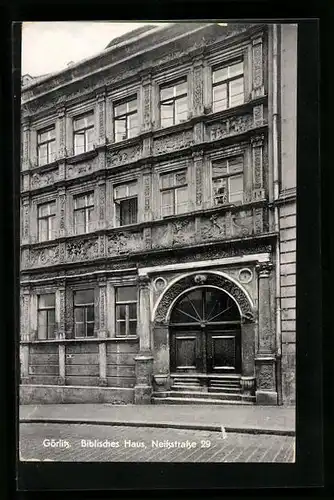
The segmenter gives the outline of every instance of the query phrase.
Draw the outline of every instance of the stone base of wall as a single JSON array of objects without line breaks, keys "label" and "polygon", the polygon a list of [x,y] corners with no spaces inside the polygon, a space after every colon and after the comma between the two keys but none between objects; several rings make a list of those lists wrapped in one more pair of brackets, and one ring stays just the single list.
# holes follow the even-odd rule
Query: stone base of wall
[{"label": "stone base of wall", "polygon": [[125,404],[134,404],[134,389],[130,388],[93,387],[73,386],[38,385],[20,385],[20,404],[51,404],[94,403]]}]

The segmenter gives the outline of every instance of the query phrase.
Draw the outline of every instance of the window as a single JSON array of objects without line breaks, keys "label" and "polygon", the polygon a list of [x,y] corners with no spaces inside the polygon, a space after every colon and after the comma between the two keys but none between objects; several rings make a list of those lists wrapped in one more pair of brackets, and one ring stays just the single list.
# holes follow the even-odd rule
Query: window
[{"label": "window", "polygon": [[160,89],[160,103],[161,125],[163,127],[174,125],[187,120],[188,109],[187,94],[187,80],[183,80],[174,84],[166,86],[162,86]]},{"label": "window", "polygon": [[135,98],[125,102],[115,105],[114,110],[114,122],[115,138],[115,142],[119,142],[126,139],[136,136],[138,133],[138,122],[137,103],[137,99]]},{"label": "window", "polygon": [[242,60],[232,65],[222,67],[213,71],[213,81],[212,83],[213,87],[212,91],[213,95],[212,97],[213,103],[213,112],[221,111],[244,103],[244,85],[243,64]]},{"label": "window", "polygon": [[40,295],[38,297],[38,339],[40,340],[51,339],[55,338],[55,294],[51,293]]},{"label": "window", "polygon": [[78,117],[73,121],[74,137],[74,154],[76,155],[92,150],[94,147],[94,114],[92,111],[91,113]]},{"label": "window", "polygon": [[74,222],[75,234],[81,234],[89,232],[93,229],[93,224],[94,200],[94,193],[90,193],[74,197]]},{"label": "window", "polygon": [[85,290],[78,291],[74,293],[74,316],[75,336],[76,338],[85,337],[94,337],[94,289],[89,289]]},{"label": "window", "polygon": [[122,336],[137,335],[137,288],[134,286],[124,286],[116,289],[116,336]]},{"label": "window", "polygon": [[44,165],[50,163],[54,161],[56,157],[56,148],[55,131],[55,127],[53,126],[42,130],[37,133],[38,164],[39,165]]},{"label": "window", "polygon": [[161,203],[163,217],[169,215],[185,213],[188,208],[188,197],[187,174],[186,170],[177,171],[165,174],[161,174],[160,179]]},{"label": "window", "polygon": [[118,185],[114,187],[114,197],[116,217],[116,226],[122,226],[130,224],[137,223],[138,204],[137,199],[138,192],[137,185],[137,181],[129,183]]},{"label": "window", "polygon": [[243,202],[243,156],[217,161],[212,163],[212,183],[214,204],[217,205],[228,203]]},{"label": "window", "polygon": [[47,241],[53,239],[54,235],[54,229],[56,210],[56,204],[53,200],[53,202],[42,204],[38,206],[38,239],[40,242]]}]

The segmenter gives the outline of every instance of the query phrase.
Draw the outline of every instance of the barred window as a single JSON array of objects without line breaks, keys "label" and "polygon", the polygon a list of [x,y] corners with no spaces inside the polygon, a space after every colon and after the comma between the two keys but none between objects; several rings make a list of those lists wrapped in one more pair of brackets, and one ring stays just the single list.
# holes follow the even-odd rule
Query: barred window
[{"label": "barred window", "polygon": [[122,226],[137,223],[138,215],[138,190],[137,181],[122,184],[114,186],[114,198],[116,218],[116,226]]},{"label": "barred window", "polygon": [[232,158],[216,161],[212,163],[212,181],[213,199],[214,205],[229,203],[243,202],[243,157],[240,156]]},{"label": "barred window", "polygon": [[161,204],[162,214],[163,217],[169,215],[185,213],[188,209],[188,194],[187,173],[186,169],[164,174],[161,174],[160,179]]},{"label": "barred window", "polygon": [[137,102],[137,98],[133,98],[118,104],[114,105],[114,120],[115,142],[119,142],[138,135],[138,121]]},{"label": "barred window", "polygon": [[84,290],[78,291],[74,293],[74,316],[75,336],[76,338],[89,337],[94,337],[94,291],[95,290],[91,289]]},{"label": "barred window", "polygon": [[173,84],[164,85],[160,87],[160,104],[161,126],[166,127],[180,123],[187,120],[188,110],[187,83],[187,79],[183,79]]},{"label": "barred window", "polygon": [[56,146],[55,129],[55,125],[41,130],[37,134],[37,138],[38,160],[38,165],[44,165],[50,163],[54,161],[56,157]]},{"label": "barred window", "polygon": [[94,147],[94,114],[95,113],[91,112],[76,118],[73,120],[74,140],[74,154],[76,155],[92,150]]},{"label": "barred window", "polygon": [[86,194],[77,196],[74,199],[74,224],[75,234],[82,234],[90,232],[94,229],[93,225],[94,203],[94,194],[95,193],[91,192]]},{"label": "barred window", "polygon": [[38,295],[38,339],[41,340],[51,339],[55,338],[55,294],[49,292],[49,294]]},{"label": "barred window", "polygon": [[137,287],[133,286],[124,286],[116,288],[116,336],[122,336],[137,335]]},{"label": "barred window", "polygon": [[56,213],[56,205],[55,201],[54,201],[38,205],[37,212],[38,210],[38,240],[41,242],[50,240],[54,238],[54,228],[56,217],[55,219]]},{"label": "barred window", "polygon": [[244,76],[243,61],[238,61],[236,63],[214,69],[212,75],[212,90],[213,112],[221,111],[233,107],[240,105],[244,103]]}]

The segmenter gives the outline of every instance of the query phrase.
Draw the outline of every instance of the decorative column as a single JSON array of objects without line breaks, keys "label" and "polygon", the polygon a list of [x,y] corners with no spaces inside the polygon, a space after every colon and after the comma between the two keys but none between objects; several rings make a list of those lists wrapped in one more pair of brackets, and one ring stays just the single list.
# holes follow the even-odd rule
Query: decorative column
[{"label": "decorative column", "polygon": [[58,191],[58,237],[63,239],[66,235],[66,189],[64,188],[59,188]]},{"label": "decorative column", "polygon": [[105,339],[107,335],[107,283],[105,277],[101,277],[98,282],[99,288],[99,326],[98,337],[100,341],[99,344],[99,386],[107,386],[107,355],[106,344]]},{"label": "decorative column", "polygon": [[260,134],[251,138],[252,151],[253,189],[253,200],[256,200],[265,198],[265,192],[263,184],[263,155],[264,135]]},{"label": "decorative column", "polygon": [[258,337],[257,354],[255,362],[256,364],[256,400],[257,404],[277,404],[276,378],[275,375],[275,357],[274,353],[275,345],[275,336],[273,328],[273,312],[271,307],[270,278],[272,267],[272,263],[268,261],[257,265],[256,269],[258,273]]},{"label": "decorative column", "polygon": [[204,186],[203,178],[204,170],[204,161],[203,163],[204,158],[203,151],[198,151],[193,153],[193,158],[195,177],[195,210],[203,209],[204,198],[203,194]]},{"label": "decorative column", "polygon": [[138,277],[139,295],[139,313],[138,330],[140,351],[138,356],[135,357],[136,369],[135,402],[135,404],[150,404],[151,400],[152,392],[153,357],[151,351],[151,333],[150,310],[150,300],[149,279],[147,275]]},{"label": "decorative column", "polygon": [[105,227],[106,213],[106,183],[104,179],[100,179],[97,184],[97,228],[95,229],[104,229]]},{"label": "decorative column", "polygon": [[[57,339],[65,339],[65,322],[66,318],[65,315],[66,293],[66,289],[65,280],[61,280],[58,285],[56,292],[56,322],[58,327],[57,332]],[[66,364],[65,360],[66,352],[66,347],[64,343],[58,345],[58,358],[59,368],[58,385],[66,385]]]},{"label": "decorative column", "polygon": [[22,198],[22,204],[21,208],[22,212],[22,228],[21,226],[22,232],[22,237],[21,244],[29,244],[30,230],[30,201],[28,196],[26,196]]},{"label": "decorative column", "polygon": [[63,159],[66,155],[66,145],[65,147],[66,141],[66,119],[65,114],[66,112],[65,107],[62,107],[58,109],[57,121],[56,130],[56,143],[58,147],[57,156],[58,159]]},{"label": "decorative column", "polygon": [[27,170],[28,170],[30,166],[29,163],[29,154],[30,132],[30,122],[29,118],[24,118],[22,124],[22,150],[21,169],[22,171]]},{"label": "decorative column", "polygon": [[259,97],[264,95],[264,80],[263,75],[264,71],[263,50],[263,41],[262,36],[258,36],[252,40],[252,99]]},{"label": "decorative column", "polygon": [[194,116],[200,116],[204,114],[204,69],[203,71],[204,66],[203,57],[199,56],[200,57],[195,58],[193,62],[192,71],[192,110]]},{"label": "decorative column", "polygon": [[152,124],[152,81],[151,74],[149,74],[142,77],[142,93],[141,114],[140,112],[141,118],[141,124],[142,132],[146,132],[151,130]]},{"label": "decorative column", "polygon": [[29,383],[29,343],[27,343],[30,339],[30,320],[29,316],[30,308],[30,292],[29,288],[27,288],[22,290],[21,294],[20,315],[20,332],[21,342],[20,349],[20,367],[21,383],[25,384]]},{"label": "decorative column", "polygon": [[142,191],[141,198],[139,202],[142,209],[142,214],[139,214],[140,218],[140,221],[148,221],[152,220],[152,169],[150,165],[146,165],[142,172]]},{"label": "decorative column", "polygon": [[105,92],[102,92],[97,95],[96,114],[97,120],[96,124],[97,128],[97,145],[104,145],[106,141],[106,96]]}]

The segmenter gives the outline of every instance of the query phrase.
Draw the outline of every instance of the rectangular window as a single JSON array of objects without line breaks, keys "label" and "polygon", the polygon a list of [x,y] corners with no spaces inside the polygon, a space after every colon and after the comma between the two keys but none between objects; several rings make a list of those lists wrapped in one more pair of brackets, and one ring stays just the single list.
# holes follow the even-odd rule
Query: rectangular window
[{"label": "rectangular window", "polygon": [[37,207],[38,215],[38,240],[41,242],[50,240],[54,238],[54,230],[56,211],[56,205],[55,201],[42,204]]},{"label": "rectangular window", "polygon": [[74,293],[74,316],[75,336],[76,338],[87,337],[94,337],[94,291],[95,290],[91,289],[84,290],[78,291]]},{"label": "rectangular window", "polygon": [[122,336],[137,335],[137,288],[134,286],[123,286],[116,289],[116,336]]},{"label": "rectangular window", "polygon": [[138,189],[137,182],[136,181],[129,183],[125,184],[121,184],[114,187],[114,197],[116,220],[116,226],[122,226],[137,223],[138,215]]},{"label": "rectangular window", "polygon": [[170,215],[185,213],[188,209],[188,196],[187,173],[185,169],[165,174],[161,174],[160,179],[161,205],[162,213],[162,217]]},{"label": "rectangular window", "polygon": [[49,294],[38,295],[38,339],[41,340],[51,339],[55,338],[55,294],[49,292]]},{"label": "rectangular window", "polygon": [[115,142],[119,142],[132,137],[138,135],[138,121],[137,102],[137,98],[131,98],[133,99],[114,105],[114,120]]},{"label": "rectangular window", "polygon": [[240,105],[244,103],[244,85],[243,62],[240,61],[233,64],[215,69],[212,74],[212,90],[213,112],[216,112]]},{"label": "rectangular window", "polygon": [[55,126],[53,126],[45,129],[41,130],[37,133],[37,138],[38,160],[38,165],[43,165],[51,163],[56,159],[56,145],[55,130]]},{"label": "rectangular window", "polygon": [[90,232],[94,229],[93,224],[94,202],[94,193],[92,192],[82,195],[76,196],[74,199],[74,222],[75,234],[82,234]]},{"label": "rectangular window", "polygon": [[160,91],[160,104],[161,126],[164,127],[168,127],[187,120],[188,114],[187,80],[183,78],[182,80],[168,85],[161,86]]},{"label": "rectangular window", "polygon": [[242,155],[237,157],[216,161],[212,163],[212,184],[214,205],[219,205],[229,203],[236,203],[243,202],[243,159]]},{"label": "rectangular window", "polygon": [[94,114],[95,113],[91,112],[76,118],[73,120],[74,140],[74,154],[76,155],[92,150],[94,147]]}]

